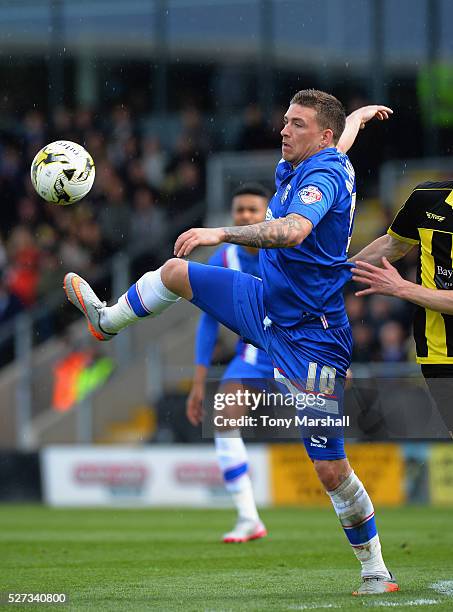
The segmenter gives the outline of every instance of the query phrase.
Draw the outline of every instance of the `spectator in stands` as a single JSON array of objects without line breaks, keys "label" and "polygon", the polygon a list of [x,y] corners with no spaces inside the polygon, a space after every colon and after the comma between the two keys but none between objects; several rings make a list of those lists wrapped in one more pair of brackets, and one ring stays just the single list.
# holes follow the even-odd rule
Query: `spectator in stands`
[{"label": "spectator in stands", "polygon": [[62,266],[68,265],[72,265],[73,268],[79,270],[83,270],[88,274],[90,271],[90,264],[91,262],[90,255],[87,248],[82,245],[79,239],[78,232],[78,228],[74,227],[67,233],[61,243],[59,255]]},{"label": "spectator in stands", "polygon": [[209,133],[203,124],[203,119],[199,110],[193,105],[189,105],[181,111],[182,126],[180,140],[187,142],[190,149],[194,154],[195,158],[204,158],[207,153],[210,149],[210,140]]},{"label": "spectator in stands", "polygon": [[380,296],[373,296],[368,301],[368,309],[370,317],[370,322],[378,334],[380,329],[386,322],[394,317],[397,307],[396,300],[388,297],[378,295]]},{"label": "spectator in stands", "polygon": [[373,361],[376,353],[376,346],[373,329],[370,325],[363,323],[356,322],[352,326],[353,337],[354,341],[353,346],[353,353],[352,358],[353,362],[366,362]]},{"label": "spectator in stands", "polygon": [[108,250],[101,231],[101,227],[91,214],[84,214],[80,219],[78,226],[78,236],[81,244],[89,254],[90,260],[90,267],[92,271],[104,263],[108,255]]},{"label": "spectator in stands", "polygon": [[24,306],[30,306],[35,303],[37,295],[37,288],[39,277],[40,251],[30,230],[26,227],[22,225],[18,225],[12,231],[8,241],[7,251],[9,260],[8,275],[8,285],[11,291],[17,295]]},{"label": "spectator in stands", "polygon": [[40,220],[40,212],[37,199],[28,195],[25,195],[19,199],[17,205],[17,222],[21,225],[29,228],[32,232],[36,228]]},{"label": "spectator in stands", "polygon": [[[75,134],[73,124],[73,117],[71,112],[66,108],[62,106],[58,106],[53,111],[51,119],[51,130],[48,138],[52,141],[58,139],[71,140],[75,140]],[[44,141],[43,145],[47,143]]]},{"label": "spectator in stands", "polygon": [[25,116],[22,124],[24,140],[26,145],[30,145],[34,147],[36,151],[46,144],[46,125],[44,115],[39,111],[33,110],[28,112]]},{"label": "spectator in stands", "polygon": [[133,210],[131,218],[131,233],[130,238],[132,243],[138,248],[144,249],[147,248],[155,254],[163,247],[165,247],[167,242],[167,226],[164,214],[157,206],[152,190],[146,187],[141,187],[135,191],[133,198]]},{"label": "spectator in stands", "polygon": [[3,202],[8,203],[8,205],[2,207],[2,231],[8,231],[15,223],[16,210],[14,205],[17,200],[17,196],[21,193],[21,188],[23,180],[23,172],[18,148],[7,141],[0,146],[0,190]]},{"label": "spectator in stands", "polygon": [[8,286],[6,278],[5,270],[1,268],[0,273],[0,325],[11,320],[14,317],[23,310],[23,304],[17,295],[13,292],[12,292]]},{"label": "spectator in stands", "polygon": [[250,104],[246,109],[244,115],[244,122],[242,130],[238,138],[237,149],[241,151],[247,150],[251,151],[265,149],[271,149],[275,147],[275,136],[265,121],[261,108],[256,104]]},{"label": "spectator in stands", "polygon": [[405,341],[406,339],[404,330],[402,326],[399,322],[390,320],[383,324],[379,332],[380,348],[378,356],[378,361],[389,362],[399,362],[407,360],[407,350],[405,346]]},{"label": "spectator in stands", "polygon": [[113,178],[104,185],[104,195],[99,216],[99,220],[103,237],[111,253],[124,247],[128,244],[130,228],[130,215],[128,202],[126,196],[123,182],[118,178]]},{"label": "spectator in stands", "polygon": [[159,139],[155,136],[149,136],[144,139],[143,146],[143,167],[148,184],[155,189],[161,189],[165,178],[165,171],[168,161],[168,155],[161,147]]},{"label": "spectator in stands", "polygon": [[357,298],[354,293],[350,293],[345,296],[345,302],[346,308],[351,325],[353,325],[356,323],[362,323],[366,321],[368,317],[366,302],[363,298]]},{"label": "spectator in stands", "polygon": [[112,110],[111,117],[110,141],[108,147],[108,157],[115,167],[119,168],[130,159],[131,149],[136,153],[136,144],[133,138],[133,126],[129,110],[123,105],[118,105]]},{"label": "spectator in stands", "polygon": [[[187,228],[193,226],[202,221],[204,214],[204,188],[201,180],[200,169],[198,165],[189,161],[181,161],[175,170],[173,184],[167,194],[166,199],[167,203],[166,206],[167,214],[172,217],[176,225],[182,225]],[[177,232],[181,231],[176,228]]]}]

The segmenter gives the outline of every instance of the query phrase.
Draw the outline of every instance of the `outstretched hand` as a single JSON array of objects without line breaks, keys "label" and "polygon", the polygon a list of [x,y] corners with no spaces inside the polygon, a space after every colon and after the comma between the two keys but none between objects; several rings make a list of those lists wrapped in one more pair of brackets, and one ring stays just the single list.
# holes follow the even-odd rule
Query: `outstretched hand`
[{"label": "outstretched hand", "polygon": [[349,150],[354,143],[360,129],[364,129],[366,124],[370,121],[375,118],[381,121],[387,120],[393,113],[392,109],[383,105],[369,105],[357,109],[350,114],[346,119],[345,128],[337,144],[337,149],[345,154]]},{"label": "outstretched hand", "polygon": [[221,228],[193,228],[181,234],[176,240],[174,248],[174,255],[177,257],[187,257],[197,246],[217,246],[223,241],[224,233]]},{"label": "outstretched hand", "polygon": [[356,114],[360,120],[360,129],[364,129],[367,122],[375,118],[382,121],[388,119],[393,114],[393,110],[387,106],[381,105],[370,105],[359,108],[350,115]]},{"label": "outstretched hand", "polygon": [[355,293],[356,296],[364,296],[374,294],[379,294],[393,296],[397,296],[400,290],[407,281],[404,280],[394,266],[391,265],[387,258],[382,257],[382,268],[362,261],[355,261],[354,264],[356,267],[352,269],[352,280],[363,283],[369,287]]}]

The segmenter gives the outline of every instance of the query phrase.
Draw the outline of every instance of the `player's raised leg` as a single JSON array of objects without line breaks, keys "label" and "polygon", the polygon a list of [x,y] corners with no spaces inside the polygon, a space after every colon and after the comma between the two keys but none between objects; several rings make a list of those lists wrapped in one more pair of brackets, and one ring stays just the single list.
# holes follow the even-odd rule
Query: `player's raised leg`
[{"label": "player's raised leg", "polygon": [[234,270],[171,258],[158,270],[146,273],[123,294],[113,306],[108,307],[96,295],[88,283],[75,273],[69,273],[65,276],[64,287],[67,297],[86,317],[90,333],[98,340],[109,340],[126,327],[144,318],[157,316],[165,311],[182,297],[191,302],[239,335],[249,339],[256,347],[264,348],[267,343],[262,322],[265,318],[262,283],[253,276]]},{"label": "player's raised leg", "polygon": [[143,318],[157,316],[183,297],[189,300],[193,297],[188,275],[188,262],[181,260],[171,259],[157,270],[146,273],[123,294],[113,306],[109,307],[98,298],[88,283],[78,275],[71,272],[66,275],[64,281],[64,289],[69,300],[75,306],[84,314],[87,319],[89,331],[97,339],[102,341],[111,340],[119,331]]}]

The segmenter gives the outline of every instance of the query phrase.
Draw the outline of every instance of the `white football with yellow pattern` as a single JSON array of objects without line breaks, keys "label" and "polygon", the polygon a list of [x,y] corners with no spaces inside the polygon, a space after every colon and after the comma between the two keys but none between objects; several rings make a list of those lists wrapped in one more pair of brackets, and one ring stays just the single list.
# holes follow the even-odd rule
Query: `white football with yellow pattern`
[{"label": "white football with yellow pattern", "polygon": [[94,182],[95,176],[95,166],[91,155],[80,145],[70,141],[60,140],[48,144],[37,153],[31,165],[31,181],[38,194],[46,201],[61,205],[68,205],[76,202],[88,194]]}]

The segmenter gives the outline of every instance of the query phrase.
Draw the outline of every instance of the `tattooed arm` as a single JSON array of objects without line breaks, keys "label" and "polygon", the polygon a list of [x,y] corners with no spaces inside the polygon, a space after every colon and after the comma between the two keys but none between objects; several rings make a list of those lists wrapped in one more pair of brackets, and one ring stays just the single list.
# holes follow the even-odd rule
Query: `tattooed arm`
[{"label": "tattooed arm", "polygon": [[180,235],[175,243],[174,254],[178,257],[186,257],[198,246],[215,246],[224,242],[259,248],[278,248],[293,247],[299,244],[309,235],[313,228],[312,223],[303,216],[293,213],[285,217],[270,221],[250,225],[219,228],[197,228],[189,230]]},{"label": "tattooed arm", "polygon": [[294,247],[301,243],[311,232],[313,227],[311,222],[300,215],[292,213],[285,217],[276,220],[245,226],[239,226],[222,228],[225,236],[223,241],[246,246],[252,246],[258,248],[275,248]]}]

